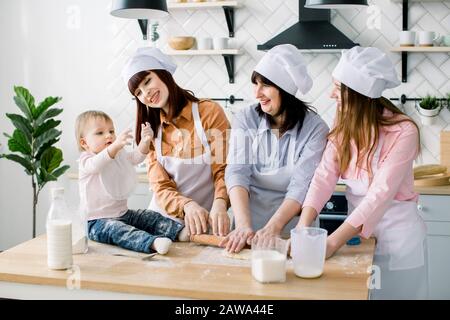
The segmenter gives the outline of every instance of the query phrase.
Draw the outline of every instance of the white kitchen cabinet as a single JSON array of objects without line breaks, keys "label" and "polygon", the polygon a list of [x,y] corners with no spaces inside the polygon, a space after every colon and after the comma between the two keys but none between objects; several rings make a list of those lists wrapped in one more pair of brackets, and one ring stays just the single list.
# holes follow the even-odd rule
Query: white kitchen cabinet
[{"label": "white kitchen cabinet", "polygon": [[427,227],[428,263],[429,299],[450,299],[450,278],[448,275],[450,268],[450,196],[438,195],[421,195],[419,199],[419,208],[421,216],[425,220]]}]

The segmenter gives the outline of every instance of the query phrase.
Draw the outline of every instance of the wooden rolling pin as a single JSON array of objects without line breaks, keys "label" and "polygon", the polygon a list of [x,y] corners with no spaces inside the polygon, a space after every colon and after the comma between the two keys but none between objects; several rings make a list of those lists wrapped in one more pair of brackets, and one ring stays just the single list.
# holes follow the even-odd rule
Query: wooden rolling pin
[{"label": "wooden rolling pin", "polygon": [[[226,237],[212,235],[206,234],[202,234],[200,235],[191,235],[190,237],[190,241],[199,244],[212,246],[219,247],[219,243]],[[246,244],[244,248],[247,249],[251,249],[250,245]],[[290,243],[288,249],[288,253],[290,256],[291,245],[290,247]]]},{"label": "wooden rolling pin", "polygon": [[[199,235],[191,235],[190,237],[190,241],[199,244],[212,246],[219,247],[219,243],[226,237],[206,234],[203,234]],[[243,248],[250,248],[250,246],[246,244],[247,245]]]}]

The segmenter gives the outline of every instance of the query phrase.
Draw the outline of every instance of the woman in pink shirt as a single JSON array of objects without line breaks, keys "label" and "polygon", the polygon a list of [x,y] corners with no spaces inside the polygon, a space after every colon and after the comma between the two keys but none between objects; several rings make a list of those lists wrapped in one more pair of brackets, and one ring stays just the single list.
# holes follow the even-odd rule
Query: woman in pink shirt
[{"label": "woman in pink shirt", "polygon": [[427,297],[425,246],[426,227],[417,210],[418,195],[413,191],[413,163],[419,152],[419,131],[417,125],[388,100],[381,96],[384,89],[395,87],[399,85],[394,67],[386,55],[377,48],[355,47],[344,52],[333,73],[334,88],[330,96],[337,101],[337,114],[333,128],[329,133],[327,145],[320,164],[316,171],[307,194],[297,228],[310,226],[334,191],[335,185],[340,177],[346,185],[346,196],[349,208],[349,215],[343,224],[334,232],[328,236],[326,254],[327,258],[331,256],[350,239],[358,234],[365,238],[374,236],[377,241],[374,259],[374,273],[371,278],[370,289],[371,299],[418,299]]}]

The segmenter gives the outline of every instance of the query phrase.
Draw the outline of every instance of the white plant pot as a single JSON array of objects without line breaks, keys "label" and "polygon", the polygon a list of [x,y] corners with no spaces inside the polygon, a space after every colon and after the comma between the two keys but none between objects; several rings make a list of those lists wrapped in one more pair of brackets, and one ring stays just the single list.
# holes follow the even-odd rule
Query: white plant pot
[{"label": "white plant pot", "polygon": [[419,102],[416,102],[416,109],[419,114],[421,121],[423,125],[432,125],[436,122],[437,116],[442,108],[431,109],[433,110],[426,109],[424,109],[420,106]]}]

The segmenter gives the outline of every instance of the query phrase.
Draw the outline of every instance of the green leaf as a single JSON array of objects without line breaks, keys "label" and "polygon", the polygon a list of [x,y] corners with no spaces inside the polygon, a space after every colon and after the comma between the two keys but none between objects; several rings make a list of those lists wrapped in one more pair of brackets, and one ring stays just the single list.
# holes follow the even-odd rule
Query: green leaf
[{"label": "green leaf", "polygon": [[29,121],[32,122],[33,120],[32,114],[30,109],[24,97],[20,96],[16,96],[15,95],[14,100],[16,104]]},{"label": "green leaf", "polygon": [[1,155],[5,158],[18,163],[24,167],[26,172],[28,175],[32,175],[34,171],[33,172],[33,167],[31,162],[28,160],[18,155],[12,154],[3,154],[5,155]]},{"label": "green leaf", "polygon": [[60,165],[63,160],[62,151],[59,149],[55,147],[51,147],[49,148],[43,152],[41,159],[41,168],[45,168],[46,172],[50,173],[54,170]]},{"label": "green leaf", "polygon": [[59,97],[47,97],[45,100],[40,103],[36,109],[34,114],[33,115],[34,119],[38,119],[42,114],[45,111],[50,107],[61,100],[63,98]]},{"label": "green leaf", "polygon": [[53,128],[57,127],[61,122],[62,121],[51,119],[45,122],[36,129],[33,134],[33,137],[39,137],[39,136]]},{"label": "green leaf", "polygon": [[21,130],[16,129],[13,134],[12,138],[10,138],[8,142],[8,146],[11,152],[19,152],[26,155],[31,155],[31,147],[27,140],[25,134],[20,131]]},{"label": "green leaf", "polygon": [[16,95],[14,99],[17,105],[30,121],[34,120],[33,119],[32,114],[33,114],[35,109],[35,104],[34,106],[35,101],[34,98],[26,88],[18,86],[14,86],[14,90],[16,94]]},{"label": "green leaf", "polygon": [[42,170],[40,171],[36,171],[37,185],[41,188],[45,185],[45,181],[44,183],[45,177],[45,173],[42,172]]},{"label": "green leaf", "polygon": [[23,87],[18,86],[14,86],[14,90],[17,96],[19,96],[23,97],[27,104],[32,115],[32,111],[34,111],[35,107],[35,100],[34,98],[29,91],[29,90]]},{"label": "green leaf", "polygon": [[40,189],[42,189],[42,188],[47,182],[51,181],[52,176],[49,175],[44,168],[40,168],[37,177],[37,182]]},{"label": "green leaf", "polygon": [[57,116],[63,111],[63,109],[51,108],[53,109],[49,109],[43,113],[38,117],[36,121],[36,125],[39,126],[46,120]]},{"label": "green leaf", "polygon": [[9,134],[5,133],[2,134],[7,138],[10,139],[12,138]]},{"label": "green leaf", "polygon": [[35,156],[35,159],[40,159],[43,153],[46,150],[53,145],[59,141],[59,139],[53,139],[45,143],[42,146],[38,151]]},{"label": "green leaf", "polygon": [[65,165],[61,167],[52,172],[51,175],[55,177],[56,178],[60,177],[63,174],[71,167],[69,165]]},{"label": "green leaf", "polygon": [[27,119],[20,115],[16,114],[10,114],[6,113],[6,115],[12,122],[15,127],[24,133],[26,137],[28,142],[31,143],[31,137],[33,129],[29,123]]},{"label": "green leaf", "polygon": [[[40,149],[48,142],[57,138],[61,135],[61,131],[54,129],[50,129],[50,130],[46,132],[41,135],[35,140],[34,147],[35,150],[39,150],[38,151],[39,154]],[[44,151],[43,149],[42,153]]]}]

